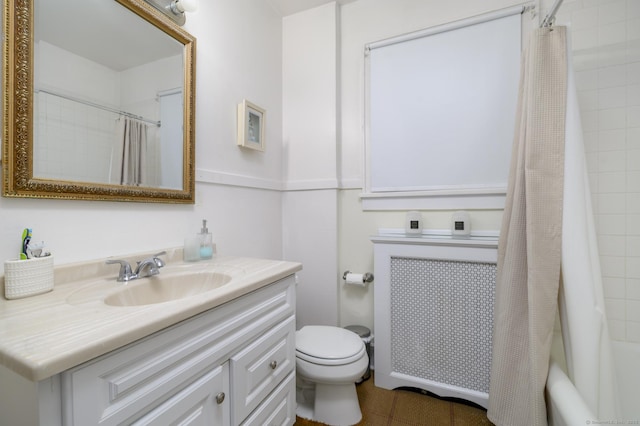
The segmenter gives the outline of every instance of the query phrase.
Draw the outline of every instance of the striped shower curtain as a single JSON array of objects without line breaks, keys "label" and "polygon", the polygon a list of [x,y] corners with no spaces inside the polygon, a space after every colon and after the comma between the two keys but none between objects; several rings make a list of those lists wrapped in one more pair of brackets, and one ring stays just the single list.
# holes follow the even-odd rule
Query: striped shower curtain
[{"label": "striped shower curtain", "polygon": [[157,164],[158,160],[157,144],[149,134],[149,126],[143,122],[126,116],[122,116],[117,119],[116,132],[116,138],[112,152],[111,160],[110,183],[134,186],[154,186],[158,184],[155,176],[159,169]]}]

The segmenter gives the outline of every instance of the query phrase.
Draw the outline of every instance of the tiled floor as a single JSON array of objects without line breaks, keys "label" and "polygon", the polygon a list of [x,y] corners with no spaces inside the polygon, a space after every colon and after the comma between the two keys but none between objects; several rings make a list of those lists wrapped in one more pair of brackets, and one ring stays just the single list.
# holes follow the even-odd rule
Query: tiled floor
[{"label": "tiled floor", "polygon": [[[373,377],[357,386],[360,404],[364,419],[357,425],[376,426],[428,426],[432,425],[441,426],[472,426],[493,425],[488,419],[484,410],[463,404],[443,400],[416,392],[405,390],[388,390],[375,387]],[[313,426],[321,424],[297,417],[296,426]]]}]

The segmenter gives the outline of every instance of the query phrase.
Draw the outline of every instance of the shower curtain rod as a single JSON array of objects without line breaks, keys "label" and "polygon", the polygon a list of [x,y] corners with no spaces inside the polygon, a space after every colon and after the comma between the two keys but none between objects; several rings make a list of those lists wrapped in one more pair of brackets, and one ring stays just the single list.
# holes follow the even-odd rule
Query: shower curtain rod
[{"label": "shower curtain rod", "polygon": [[549,12],[545,17],[543,21],[540,26],[541,28],[544,27],[548,27],[554,25],[556,12],[562,4],[563,0],[555,0],[555,1]]},{"label": "shower curtain rod", "polygon": [[102,105],[70,96],[57,93],[53,92],[43,89],[39,89],[34,91],[39,94],[40,92],[72,101],[83,104],[110,112],[125,116],[154,125],[161,128],[161,121],[156,121],[152,120],[124,111]]}]

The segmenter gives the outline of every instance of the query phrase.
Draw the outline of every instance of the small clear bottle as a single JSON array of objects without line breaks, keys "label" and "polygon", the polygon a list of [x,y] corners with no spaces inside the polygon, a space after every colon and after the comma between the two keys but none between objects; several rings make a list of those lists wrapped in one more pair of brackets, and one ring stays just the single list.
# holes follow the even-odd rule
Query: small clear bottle
[{"label": "small clear bottle", "polygon": [[200,259],[209,259],[213,258],[214,250],[212,235],[208,230],[206,224],[206,220],[203,219],[203,223],[201,231],[199,235],[200,241],[200,247],[199,251]]}]

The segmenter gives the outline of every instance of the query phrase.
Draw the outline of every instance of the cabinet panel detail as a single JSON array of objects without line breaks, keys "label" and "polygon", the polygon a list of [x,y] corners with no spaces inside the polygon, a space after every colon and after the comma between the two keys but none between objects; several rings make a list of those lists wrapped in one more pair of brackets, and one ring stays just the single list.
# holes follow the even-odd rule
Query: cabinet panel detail
[{"label": "cabinet panel detail", "polygon": [[202,376],[172,397],[132,424],[136,426],[151,425],[166,425],[170,424],[208,426],[218,425],[222,426],[230,424],[229,416],[230,412],[228,399],[218,403],[216,395],[229,393],[229,370],[227,362]]},{"label": "cabinet panel detail", "polygon": [[282,322],[231,358],[231,372],[235,385],[233,390],[234,402],[234,419],[243,419],[254,409],[258,406],[263,399],[295,368],[295,319],[292,315],[288,320]]},{"label": "cabinet panel detail", "polygon": [[274,391],[242,424],[242,426],[267,425],[290,425],[295,423],[295,409],[296,405],[295,384],[295,372],[291,372],[289,375]]}]

